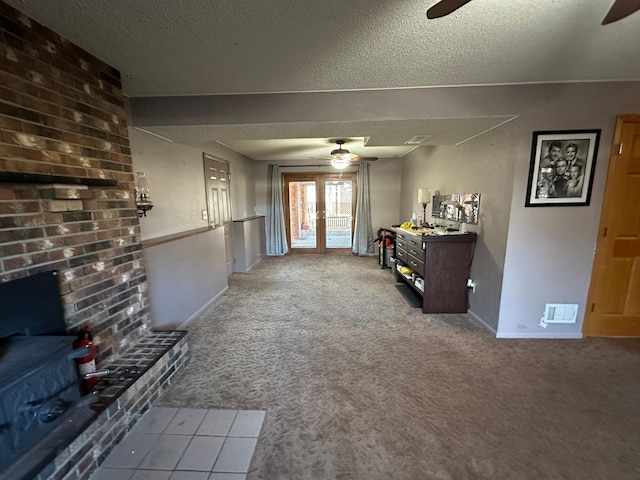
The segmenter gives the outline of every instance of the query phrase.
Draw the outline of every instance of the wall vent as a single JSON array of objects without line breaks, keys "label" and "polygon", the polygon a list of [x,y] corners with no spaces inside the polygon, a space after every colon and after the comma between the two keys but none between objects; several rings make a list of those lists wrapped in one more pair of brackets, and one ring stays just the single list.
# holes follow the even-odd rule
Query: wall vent
[{"label": "wall vent", "polygon": [[576,323],[578,304],[546,304],[545,308],[544,321],[546,323]]}]

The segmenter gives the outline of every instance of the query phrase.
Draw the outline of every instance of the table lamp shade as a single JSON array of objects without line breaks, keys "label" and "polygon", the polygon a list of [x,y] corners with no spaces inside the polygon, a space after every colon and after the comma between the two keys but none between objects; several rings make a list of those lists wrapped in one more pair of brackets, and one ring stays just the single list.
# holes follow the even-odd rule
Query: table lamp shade
[{"label": "table lamp shade", "polygon": [[426,204],[431,202],[431,193],[429,189],[423,188],[419,188],[418,191],[418,203],[421,204]]}]

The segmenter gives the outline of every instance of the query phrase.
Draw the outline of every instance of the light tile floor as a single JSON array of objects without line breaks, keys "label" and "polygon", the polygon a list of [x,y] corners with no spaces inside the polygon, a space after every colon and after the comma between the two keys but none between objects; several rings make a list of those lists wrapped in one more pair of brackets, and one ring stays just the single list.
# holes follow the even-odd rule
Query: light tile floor
[{"label": "light tile floor", "polygon": [[245,480],[265,416],[265,411],[152,407],[140,420],[128,435],[116,446],[91,478],[98,480]]}]

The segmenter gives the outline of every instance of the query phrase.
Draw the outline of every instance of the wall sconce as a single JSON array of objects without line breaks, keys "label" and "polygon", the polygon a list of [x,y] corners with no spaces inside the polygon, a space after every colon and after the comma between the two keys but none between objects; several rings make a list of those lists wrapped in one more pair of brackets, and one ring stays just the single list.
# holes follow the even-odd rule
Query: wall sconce
[{"label": "wall sconce", "polygon": [[423,224],[427,224],[426,217],[426,208],[428,203],[431,202],[431,191],[426,188],[418,188],[418,203],[423,205]]},{"label": "wall sconce", "polygon": [[136,199],[136,203],[139,217],[146,216],[146,212],[153,208],[153,204],[151,200],[149,186],[144,172],[136,172],[137,177],[135,183]]}]

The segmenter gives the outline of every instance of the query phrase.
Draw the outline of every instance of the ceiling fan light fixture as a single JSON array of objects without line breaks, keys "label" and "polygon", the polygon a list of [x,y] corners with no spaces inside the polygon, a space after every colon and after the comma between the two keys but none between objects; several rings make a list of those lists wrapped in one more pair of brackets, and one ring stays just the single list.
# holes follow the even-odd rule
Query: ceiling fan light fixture
[{"label": "ceiling fan light fixture", "polygon": [[349,155],[349,154],[345,155],[332,155],[331,161],[331,165],[335,168],[341,170],[351,165],[351,159]]},{"label": "ceiling fan light fixture", "polygon": [[338,145],[338,148],[331,151],[330,155],[331,159],[331,165],[335,168],[341,170],[349,166],[356,155],[351,154],[349,150],[343,149],[342,146],[345,142],[345,140],[336,140],[336,144]]}]

